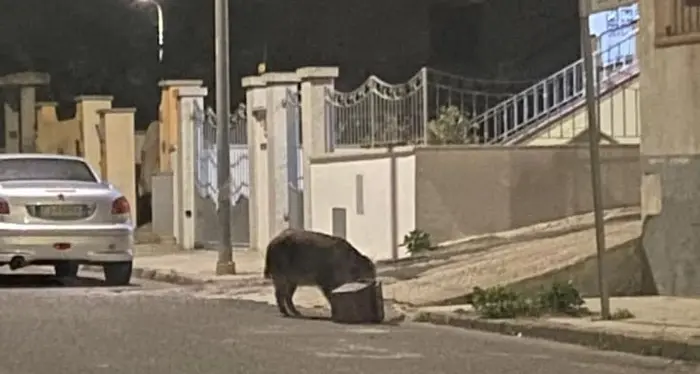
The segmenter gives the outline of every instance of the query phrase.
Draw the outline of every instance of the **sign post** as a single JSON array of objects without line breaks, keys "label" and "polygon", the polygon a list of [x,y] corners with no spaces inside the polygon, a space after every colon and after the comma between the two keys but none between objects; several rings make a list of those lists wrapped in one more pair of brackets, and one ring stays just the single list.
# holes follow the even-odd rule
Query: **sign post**
[{"label": "sign post", "polygon": [[634,2],[625,0],[579,0],[580,35],[580,41],[584,67],[585,89],[588,124],[591,179],[592,185],[597,253],[598,280],[601,308],[601,317],[605,320],[610,319],[610,303],[604,267],[605,263],[604,259],[606,250],[604,220],[603,222],[602,188],[599,151],[600,133],[596,103],[596,97],[594,73],[593,50],[590,36],[589,17],[591,13],[614,8]]}]

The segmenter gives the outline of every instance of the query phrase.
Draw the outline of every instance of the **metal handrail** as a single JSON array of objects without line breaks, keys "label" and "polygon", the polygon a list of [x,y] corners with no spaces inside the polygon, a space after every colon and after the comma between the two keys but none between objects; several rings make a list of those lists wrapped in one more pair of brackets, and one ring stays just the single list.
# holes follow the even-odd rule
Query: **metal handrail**
[{"label": "metal handrail", "polygon": [[[511,138],[519,134],[536,123],[548,120],[555,116],[560,115],[576,101],[582,99],[585,93],[585,81],[583,65],[583,59],[578,60],[521,92],[491,108],[474,118],[474,125],[482,129],[484,142],[490,144],[499,144],[508,142]],[[636,28],[630,35],[604,50],[599,50],[594,53],[594,59],[598,67],[603,69],[599,73],[599,81],[602,86],[607,86],[615,82],[620,73],[629,74],[631,70],[638,69],[636,53],[619,53],[625,48],[631,45],[637,34]],[[605,64],[607,57],[615,56],[613,64]]]}]

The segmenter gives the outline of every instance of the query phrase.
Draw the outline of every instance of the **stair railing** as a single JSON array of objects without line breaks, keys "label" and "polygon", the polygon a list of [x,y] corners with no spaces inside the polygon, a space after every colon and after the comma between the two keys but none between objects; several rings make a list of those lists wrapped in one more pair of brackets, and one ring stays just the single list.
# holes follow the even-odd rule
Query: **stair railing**
[{"label": "stair railing", "polygon": [[[487,144],[502,144],[506,143],[538,123],[548,121],[569,111],[585,97],[585,80],[583,64],[583,59],[578,60],[521,92],[493,107],[474,118],[474,125],[482,130],[483,142]],[[601,92],[610,87],[615,85],[638,72],[636,49],[635,43],[637,30],[604,50],[599,50],[594,53],[594,63],[597,67],[599,82],[602,90],[596,92]]]}]

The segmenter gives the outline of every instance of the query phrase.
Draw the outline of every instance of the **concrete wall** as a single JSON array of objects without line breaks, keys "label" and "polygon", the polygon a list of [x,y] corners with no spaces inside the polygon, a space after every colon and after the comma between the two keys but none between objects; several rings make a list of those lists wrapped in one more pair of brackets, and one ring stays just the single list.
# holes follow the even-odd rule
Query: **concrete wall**
[{"label": "concrete wall", "polygon": [[[429,232],[436,242],[461,238],[472,235],[502,231],[591,211],[592,199],[588,152],[587,147],[573,146],[507,148],[429,147],[416,149],[416,227]],[[610,208],[640,205],[639,151],[637,146],[602,146],[601,152],[605,207]]]},{"label": "concrete wall", "polygon": [[[700,43],[682,43],[672,46],[657,46],[657,30],[663,32],[668,22],[657,22],[655,5],[664,6],[664,2],[640,1],[640,31],[638,49],[642,74],[640,80],[642,138],[640,147],[642,158],[642,207],[644,220],[643,245],[650,263],[655,283],[661,295],[688,296],[700,296],[700,231],[698,227],[700,220],[700,127],[698,123],[700,114]],[[681,34],[678,39],[693,36]]]},{"label": "concrete wall", "polygon": [[50,102],[39,102],[36,106],[37,135],[36,144],[37,151],[41,153],[62,154],[84,157],[98,174],[102,175],[100,163],[100,136],[97,129],[100,122],[98,111],[111,107],[111,96],[78,96],[76,100],[76,116],[72,118],[59,121],[56,110],[56,103]]},{"label": "concrete wall", "polygon": [[40,153],[54,153],[80,156],[79,154],[82,149],[80,145],[81,137],[80,125],[79,120],[75,118],[59,121],[57,117],[56,107],[56,103],[48,102],[39,102],[36,107],[37,129],[36,150]]},{"label": "concrete wall", "polygon": [[[391,159],[385,151],[381,153],[342,155],[328,155],[312,159],[310,182],[313,187],[311,196],[304,196],[312,201],[313,230],[329,233],[333,233],[333,208],[345,209],[345,226],[346,238],[361,251],[374,260],[392,259],[391,244],[391,196],[390,179]],[[415,157],[412,150],[396,150],[397,200],[397,239],[400,244],[404,235],[415,228]],[[400,248],[399,257],[408,256],[404,249]]]},{"label": "concrete wall", "polygon": [[[603,143],[639,144],[640,130],[639,79],[636,78],[615,88],[610,92],[601,97],[600,106],[600,127],[603,138]],[[525,145],[541,146],[546,145],[561,145],[570,143],[582,138],[588,127],[588,118],[585,104],[583,100],[568,113],[547,124],[545,129],[520,144]]]},{"label": "concrete wall", "polygon": [[[612,297],[650,295],[656,295],[657,291],[650,270],[650,265],[641,244],[640,239],[633,239],[608,249],[606,253],[606,260],[605,275],[609,293]],[[583,297],[600,297],[598,286],[597,256],[593,255],[572,265],[543,274],[508,286],[514,289],[526,293],[534,293],[556,282],[563,283],[570,281]]]}]

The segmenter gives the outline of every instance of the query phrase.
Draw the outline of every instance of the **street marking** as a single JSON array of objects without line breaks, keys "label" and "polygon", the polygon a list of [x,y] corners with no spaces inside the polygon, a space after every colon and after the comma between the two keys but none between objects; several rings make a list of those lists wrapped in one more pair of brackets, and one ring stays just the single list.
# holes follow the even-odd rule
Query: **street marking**
[{"label": "street marking", "polygon": [[314,351],[313,354],[318,357],[325,358],[359,358],[381,360],[416,359],[425,357],[421,354],[409,352],[393,352],[388,349],[368,345],[346,344],[343,346],[332,349],[329,351]]}]

